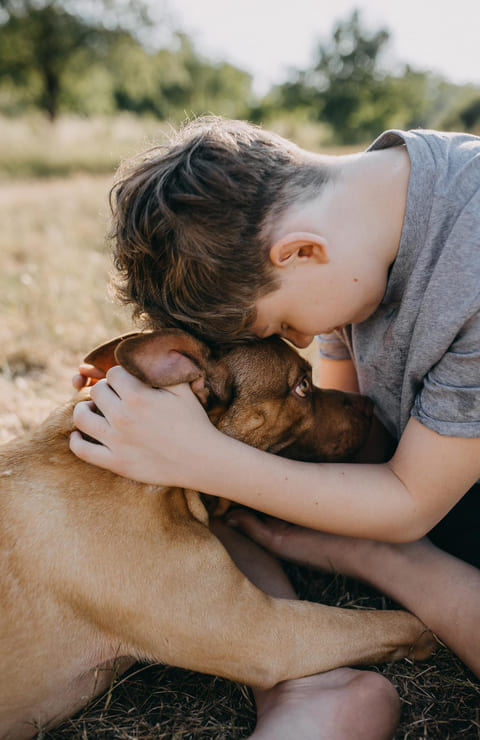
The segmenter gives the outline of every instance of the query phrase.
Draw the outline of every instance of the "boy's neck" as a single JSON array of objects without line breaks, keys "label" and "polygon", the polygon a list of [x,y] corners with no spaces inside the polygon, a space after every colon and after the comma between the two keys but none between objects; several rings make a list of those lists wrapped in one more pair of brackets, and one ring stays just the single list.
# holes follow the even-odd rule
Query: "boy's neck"
[{"label": "boy's neck", "polygon": [[379,259],[384,260],[387,267],[391,265],[397,256],[404,220],[410,171],[410,161],[405,145],[338,158],[338,188],[342,193],[339,200],[349,203],[348,218],[357,236],[355,242],[358,248],[373,249]]}]

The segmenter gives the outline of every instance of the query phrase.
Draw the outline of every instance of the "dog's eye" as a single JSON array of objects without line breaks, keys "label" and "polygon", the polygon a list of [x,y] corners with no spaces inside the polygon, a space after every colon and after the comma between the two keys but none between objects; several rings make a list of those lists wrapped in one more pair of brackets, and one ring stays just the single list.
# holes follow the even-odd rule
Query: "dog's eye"
[{"label": "dog's eye", "polygon": [[311,389],[311,385],[309,379],[305,376],[298,384],[295,388],[294,391],[299,397],[304,398],[310,393]]}]

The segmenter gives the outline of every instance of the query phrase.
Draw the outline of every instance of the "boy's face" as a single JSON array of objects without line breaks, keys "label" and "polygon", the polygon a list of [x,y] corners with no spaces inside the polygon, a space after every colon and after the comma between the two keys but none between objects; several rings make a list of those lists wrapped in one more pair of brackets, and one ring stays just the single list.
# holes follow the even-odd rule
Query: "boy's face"
[{"label": "boy's face", "polygon": [[256,319],[252,330],[257,337],[264,338],[276,334],[290,341],[298,348],[306,348],[311,342],[316,332],[310,328],[308,311],[302,311],[302,305],[291,306],[287,300],[284,289],[280,288],[258,300],[256,304]]},{"label": "boy's face", "polygon": [[341,306],[339,301],[329,305],[328,298],[322,294],[320,286],[316,281],[315,271],[302,265],[282,275],[280,287],[256,301],[256,319],[252,329],[255,335],[262,339],[275,333],[287,339],[300,349],[308,346],[316,334],[329,332],[349,322],[348,307]]},{"label": "boy's face", "polygon": [[277,334],[287,339],[300,348],[306,348],[316,334],[327,333],[351,323],[358,323],[365,319],[375,310],[382,295],[381,289],[376,293],[372,293],[369,276],[361,276],[361,270],[356,270],[352,273],[351,269],[340,262],[317,259],[307,259],[293,262],[280,270],[280,284],[278,288],[256,301],[256,317],[252,330],[257,337],[264,338],[273,334]]}]

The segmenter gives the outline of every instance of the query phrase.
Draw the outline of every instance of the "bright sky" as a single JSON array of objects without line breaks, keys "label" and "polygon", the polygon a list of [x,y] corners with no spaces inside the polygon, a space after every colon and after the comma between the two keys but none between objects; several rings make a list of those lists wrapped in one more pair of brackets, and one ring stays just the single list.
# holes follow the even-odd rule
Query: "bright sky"
[{"label": "bright sky", "polygon": [[373,31],[385,25],[391,33],[390,50],[392,63],[407,62],[414,66],[439,72],[453,82],[472,82],[480,84],[480,0],[354,0],[164,0],[174,25],[192,36],[198,50],[212,59],[224,59],[252,73],[256,90],[263,93],[272,83],[284,80],[289,67],[307,68],[311,63],[318,38],[328,39],[335,21],[346,18],[355,7],[359,7],[365,26]]}]

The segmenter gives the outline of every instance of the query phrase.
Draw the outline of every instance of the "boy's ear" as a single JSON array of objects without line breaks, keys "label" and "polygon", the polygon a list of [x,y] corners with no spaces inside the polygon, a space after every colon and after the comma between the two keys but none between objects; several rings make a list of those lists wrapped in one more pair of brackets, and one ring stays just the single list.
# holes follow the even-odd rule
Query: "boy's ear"
[{"label": "boy's ear", "polygon": [[306,232],[291,232],[277,240],[271,248],[269,254],[270,260],[275,267],[284,267],[288,266],[296,261],[304,261],[311,260],[318,264],[325,264],[329,262],[329,256],[328,243],[325,238],[317,234]]}]

